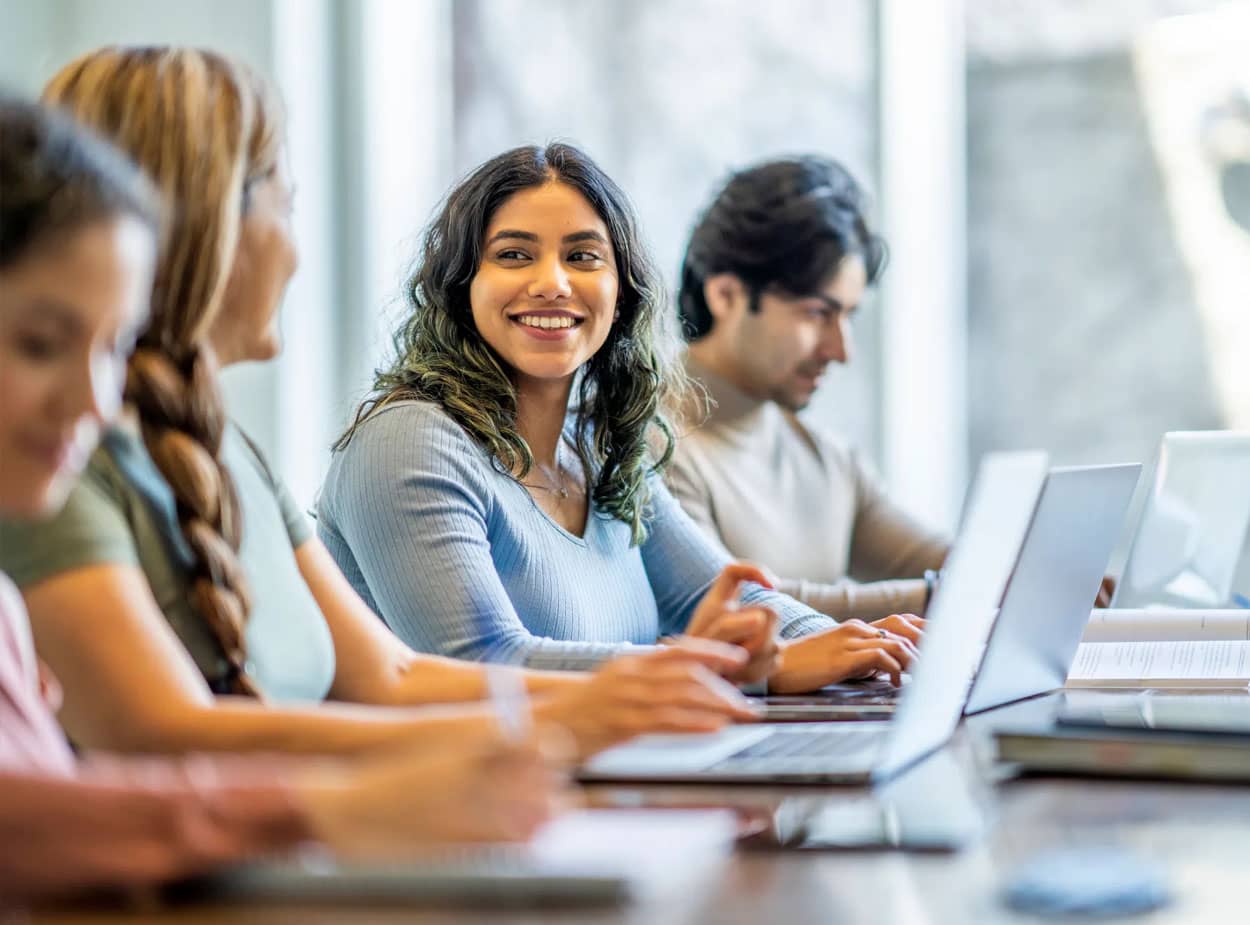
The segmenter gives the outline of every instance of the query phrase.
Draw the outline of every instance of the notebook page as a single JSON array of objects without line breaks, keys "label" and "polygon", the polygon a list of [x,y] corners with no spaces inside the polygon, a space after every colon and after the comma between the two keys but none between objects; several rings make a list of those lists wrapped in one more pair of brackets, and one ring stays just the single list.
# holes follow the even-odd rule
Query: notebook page
[{"label": "notebook page", "polygon": [[1240,687],[1250,683],[1250,641],[1203,640],[1194,641],[1081,643],[1069,674],[1068,686],[1091,686],[1123,684],[1127,686],[1191,685],[1208,686],[1215,684]]}]

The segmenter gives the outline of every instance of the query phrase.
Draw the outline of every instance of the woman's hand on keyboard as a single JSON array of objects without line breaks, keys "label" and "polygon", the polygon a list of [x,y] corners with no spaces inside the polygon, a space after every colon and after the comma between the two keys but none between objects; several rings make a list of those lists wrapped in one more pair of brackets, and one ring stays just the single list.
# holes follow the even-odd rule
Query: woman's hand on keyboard
[{"label": "woman's hand on keyboard", "polygon": [[687,636],[706,638],[738,646],[746,650],[750,657],[746,664],[725,676],[736,683],[753,683],[768,677],[774,670],[779,649],[776,634],[777,617],[773,611],[764,607],[742,607],[738,598],[740,585],[744,582],[752,582],[771,588],[773,584],[759,567],[745,563],[734,563],[724,569],[696,608],[686,631]]},{"label": "woman's hand on keyboard", "polygon": [[914,614],[894,614],[868,624],[872,629],[883,629],[897,636],[901,636],[905,638],[918,648],[921,642],[925,625],[925,619]]},{"label": "woman's hand on keyboard", "polygon": [[769,678],[769,691],[779,693],[793,693],[814,690],[829,684],[850,679],[869,677],[879,673],[887,674],[896,686],[901,685],[901,676],[917,656],[916,645],[905,635],[893,632],[883,625],[869,624],[857,619],[848,619],[833,628],[782,643],[780,666]]},{"label": "woman's hand on keyboard", "polygon": [[747,657],[740,648],[704,640],[688,640],[645,654],[620,657],[605,663],[583,683],[534,700],[534,713],[537,723],[551,722],[562,726],[574,735],[581,758],[644,733],[669,732],[712,732],[730,723],[757,720],[760,711],[722,676],[745,664]]}]

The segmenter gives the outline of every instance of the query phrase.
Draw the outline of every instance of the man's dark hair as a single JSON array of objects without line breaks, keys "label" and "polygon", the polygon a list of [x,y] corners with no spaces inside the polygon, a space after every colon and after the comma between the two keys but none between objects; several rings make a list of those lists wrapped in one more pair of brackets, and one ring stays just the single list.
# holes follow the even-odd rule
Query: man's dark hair
[{"label": "man's dark hair", "polygon": [[691,235],[682,264],[678,301],[683,334],[688,341],[698,340],[710,331],[714,323],[703,292],[704,280],[719,273],[731,273],[742,280],[750,292],[752,311],[758,311],[758,297],[765,290],[792,296],[805,296],[816,292],[847,255],[859,255],[864,261],[869,284],[876,281],[886,265],[885,241],[870,230],[863,215],[865,196],[860,186],[844,167],[829,158],[805,156],[772,161],[734,173],[699,219]]}]

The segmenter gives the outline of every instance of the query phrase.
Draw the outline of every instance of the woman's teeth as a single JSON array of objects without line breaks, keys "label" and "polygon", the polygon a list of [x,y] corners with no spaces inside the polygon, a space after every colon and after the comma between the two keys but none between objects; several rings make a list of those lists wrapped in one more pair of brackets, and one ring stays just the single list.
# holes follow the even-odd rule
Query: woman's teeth
[{"label": "woman's teeth", "polygon": [[554,329],[571,328],[578,320],[567,316],[554,317],[550,316],[519,316],[515,319],[521,324],[532,327],[546,329]]}]

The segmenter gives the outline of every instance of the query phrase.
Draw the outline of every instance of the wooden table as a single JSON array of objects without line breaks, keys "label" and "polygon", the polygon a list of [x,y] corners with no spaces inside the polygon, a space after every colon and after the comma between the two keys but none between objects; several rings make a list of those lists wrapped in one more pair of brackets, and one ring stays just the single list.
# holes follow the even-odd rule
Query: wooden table
[{"label": "wooden table", "polygon": [[[326,908],[210,906],[144,911],[113,909],[49,910],[33,913],[28,921],[42,925],[117,922],[165,923],[356,923],[506,922],[511,923],[749,923],[753,925],[822,923],[1033,923],[1045,920],[1013,913],[998,902],[999,891],[1017,865],[1047,848],[1116,844],[1164,867],[1176,898],[1168,908],[1131,921],[1212,925],[1250,921],[1250,787],[1178,783],[1047,779],[995,780],[1000,774],[989,758],[988,727],[1002,719],[993,714],[966,722],[947,751],[962,776],[973,802],[986,812],[984,834],[957,852],[795,850],[768,846],[772,843],[796,840],[807,822],[864,810],[874,797],[865,789],[796,787],[598,786],[587,789],[592,803],[603,805],[720,805],[733,807],[766,830],[750,838],[706,889],[667,901],[606,910],[576,909],[528,912],[351,906]],[[935,813],[950,796],[936,791],[930,795]]]}]

